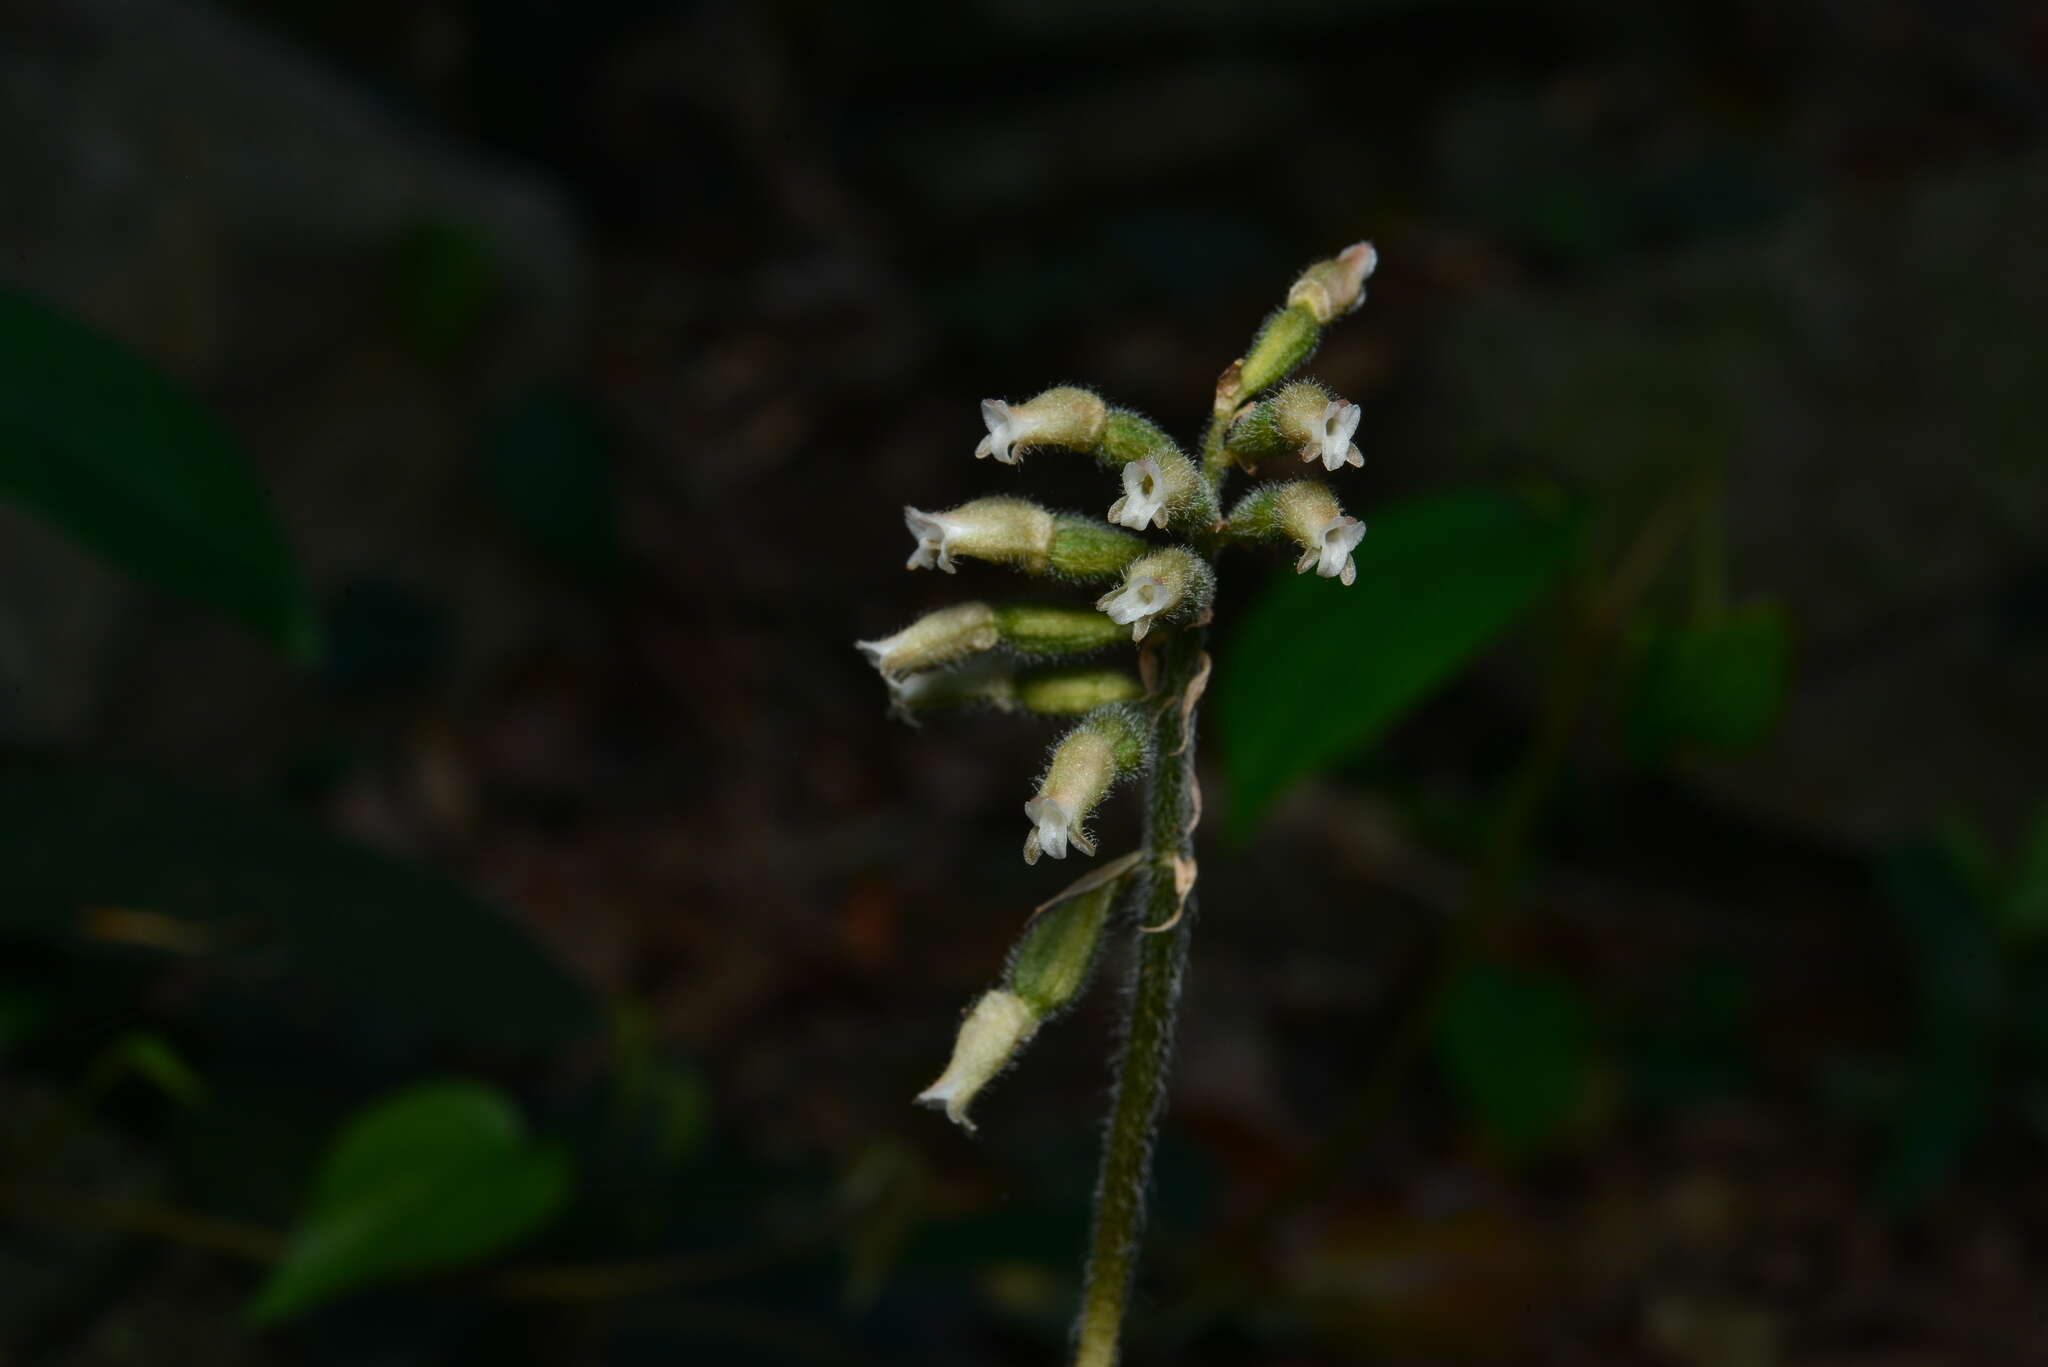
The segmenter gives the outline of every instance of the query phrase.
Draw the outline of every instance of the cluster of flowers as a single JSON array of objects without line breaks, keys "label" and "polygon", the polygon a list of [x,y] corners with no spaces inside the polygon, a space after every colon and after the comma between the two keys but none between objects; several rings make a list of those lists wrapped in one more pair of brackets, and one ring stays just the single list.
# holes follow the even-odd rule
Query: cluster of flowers
[{"label": "cluster of flowers", "polygon": [[[1081,387],[1057,387],[1019,404],[985,399],[977,457],[1017,467],[1028,452],[1050,449],[1082,454],[1118,476],[1120,491],[1102,519],[1048,509],[1014,495],[987,496],[944,511],[903,510],[915,546],[907,567],[955,573],[959,560],[979,560],[1066,582],[1108,585],[1091,607],[970,602],[941,609],[882,639],[857,643],[888,682],[896,711],[909,718],[943,708],[977,705],[1080,718],[1056,746],[1025,812],[1024,860],[1096,853],[1085,823],[1117,782],[1145,772],[1153,761],[1143,673],[1076,660],[1128,638],[1142,644],[1152,630],[1205,623],[1216,586],[1212,558],[1225,545],[1281,541],[1298,547],[1297,570],[1352,584],[1355,551],[1366,530],[1319,480],[1309,478],[1259,483],[1224,514],[1218,496],[1230,469],[1318,461],[1327,473],[1364,463],[1354,440],[1361,409],[1309,380],[1279,385],[1306,357],[1329,322],[1358,306],[1377,257],[1364,242],[1305,271],[1241,360],[1225,371],[1217,393],[1218,442],[1191,458],[1156,424]],[[964,1124],[966,1103],[1050,1013],[1060,1010],[1082,987],[1120,881],[1097,874],[1086,889],[1035,918],[1012,958],[1009,979],[971,1008],[946,1075],[921,1097]],[[1146,532],[1164,532],[1174,544],[1149,543]]]}]

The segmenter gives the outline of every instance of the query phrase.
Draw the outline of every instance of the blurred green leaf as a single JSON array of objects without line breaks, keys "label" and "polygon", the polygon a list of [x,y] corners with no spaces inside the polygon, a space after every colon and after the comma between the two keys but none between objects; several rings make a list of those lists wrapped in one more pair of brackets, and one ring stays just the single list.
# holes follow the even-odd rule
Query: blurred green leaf
[{"label": "blurred green leaf", "polygon": [[1749,1023],[1755,995],[1754,971],[1744,960],[1722,953],[1703,953],[1690,960],[1677,981],[1657,984],[1655,1010],[1638,1019],[1629,1034],[1632,1091],[1649,1104],[1686,1105],[1739,1092],[1751,1073]]},{"label": "blurred green leaf", "polygon": [[1767,733],[1779,714],[1785,693],[1789,660],[1789,633],[1782,608],[1767,601],[1733,609],[1704,624],[1647,633],[1639,639],[1638,673],[1626,720],[1632,746],[1642,758],[1660,759],[1676,746],[1691,743],[1730,750],[1754,744]]},{"label": "blurred green leaf", "polygon": [[582,398],[565,392],[543,391],[528,396],[498,416],[484,432],[479,451],[480,471],[489,500],[498,515],[534,552],[565,571],[601,577],[616,570],[623,556],[610,441],[597,412]]},{"label": "blurred green leaf", "polygon": [[394,285],[397,309],[409,340],[427,360],[442,364],[455,358],[475,337],[497,288],[498,273],[489,242],[476,228],[429,220],[415,225],[399,239],[394,264]]},{"label": "blurred green leaf", "polygon": [[1936,849],[1913,846],[1887,858],[1879,880],[1915,981],[1918,1010],[1898,1096],[1891,1115],[1890,1137],[1878,1181],[1881,1198],[1894,1210],[1908,1210],[1939,1190],[1954,1175],[1977,1128],[1986,1101],[1995,1027],[2007,990],[1987,913],[1962,872]]},{"label": "blurred green leaf", "polygon": [[1438,495],[1381,509],[1356,553],[1357,583],[1347,588],[1313,576],[1279,574],[1250,609],[1220,658],[1214,704],[1223,763],[1231,786],[1230,830],[1241,838],[1253,829],[1275,799],[1289,786],[1368,745],[1512,624],[1568,562],[1577,520],[1500,493],[1477,491]]},{"label": "blurred green leaf", "polygon": [[204,1101],[206,1089],[198,1074],[163,1036],[144,1031],[127,1034],[114,1043],[107,1056],[107,1066],[115,1070],[130,1073],[147,1081],[168,1096],[186,1106],[198,1106]]},{"label": "blurred green leaf", "polygon": [[1595,1060],[1591,1012],[1581,993],[1567,980],[1483,960],[1472,960],[1456,971],[1437,1018],[1435,1041],[1440,1062],[1452,1084],[1488,1137],[1510,1156],[1527,1156],[1551,1140],[1584,1100]]},{"label": "blurred green leaf", "polygon": [[495,1090],[477,1083],[451,1082],[418,1086],[372,1105],[342,1132],[322,1163],[309,1204],[279,1264],[249,1309],[253,1321],[271,1323],[366,1286],[476,1262],[540,1231],[560,1209],[571,1190],[571,1166],[565,1151],[532,1143],[514,1106]]},{"label": "blurred green leaf", "polygon": [[2032,826],[2015,862],[1999,918],[2003,932],[2020,943],[2032,943],[2048,935],[2048,805],[2044,805],[2037,813]]},{"label": "blurred green leaf", "polygon": [[31,1037],[40,1029],[48,1014],[49,1002],[40,995],[16,988],[0,988],[0,1054]]},{"label": "blurred green leaf", "polygon": [[590,1032],[598,1022],[592,998],[511,920],[445,876],[347,843],[275,810],[163,782],[52,763],[0,765],[0,927],[77,943],[82,914],[92,908],[135,908],[202,923],[235,991],[264,985],[301,1008],[314,1003],[385,1015],[386,1022],[496,1048],[556,1041]]},{"label": "blurred green leaf", "polygon": [[315,654],[317,630],[301,577],[264,487],[225,429],[195,399],[137,355],[101,334],[16,293],[0,289],[0,498],[20,503],[107,560],[148,581],[220,610],[302,660]]}]

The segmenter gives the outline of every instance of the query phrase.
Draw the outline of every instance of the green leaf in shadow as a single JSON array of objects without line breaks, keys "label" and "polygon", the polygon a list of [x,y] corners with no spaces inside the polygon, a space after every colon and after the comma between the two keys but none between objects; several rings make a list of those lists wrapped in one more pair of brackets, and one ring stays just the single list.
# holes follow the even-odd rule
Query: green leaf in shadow
[{"label": "green leaf in shadow", "polygon": [[200,403],[146,361],[105,336],[16,293],[0,289],[0,498],[20,504],[94,552],[138,577],[217,609],[304,661],[315,654],[315,618],[298,569],[262,484],[227,432]]},{"label": "green leaf in shadow", "polygon": [[1625,718],[1632,748],[1644,759],[1660,759],[1675,746],[1690,743],[1726,750],[1753,745],[1767,733],[1781,710],[1789,672],[1790,636],[1784,612],[1775,602],[1759,602],[1731,610],[1706,623],[1647,634],[1640,639],[1635,685]]},{"label": "green leaf in shadow", "polygon": [[277,1267],[248,1310],[253,1321],[270,1324],[369,1285],[473,1264],[541,1230],[561,1208],[570,1191],[572,1166],[563,1150],[531,1141],[516,1110],[499,1092],[478,1083],[452,1081],[418,1086],[373,1104],[346,1127],[327,1153],[316,1179],[311,1199]]},{"label": "green leaf in shadow", "polygon": [[340,840],[284,812],[171,783],[60,763],[0,765],[0,930],[76,945],[95,908],[132,908],[183,921],[237,990],[288,998],[299,1012],[319,1006],[376,1015],[388,1024],[483,1047],[501,1048],[559,1042],[597,1029],[599,1018],[590,995],[508,917],[446,876]]},{"label": "green leaf in shadow", "polygon": [[1490,1140],[1511,1156],[1524,1156],[1542,1147],[1575,1112],[1587,1094],[1594,1061],[1592,1015],[1580,993],[1568,981],[1483,960],[1472,960],[1457,971],[1436,1018],[1436,1051],[1446,1074]]},{"label": "green leaf in shadow", "polygon": [[1250,609],[1219,660],[1214,706],[1222,757],[1231,792],[1230,829],[1238,838],[1250,834],[1275,799],[1294,783],[1362,749],[1450,677],[1519,617],[1566,565],[1574,542],[1576,519],[1501,493],[1475,490],[1434,496],[1382,508],[1356,553],[1357,583],[1347,588],[1313,576],[1279,575]]}]

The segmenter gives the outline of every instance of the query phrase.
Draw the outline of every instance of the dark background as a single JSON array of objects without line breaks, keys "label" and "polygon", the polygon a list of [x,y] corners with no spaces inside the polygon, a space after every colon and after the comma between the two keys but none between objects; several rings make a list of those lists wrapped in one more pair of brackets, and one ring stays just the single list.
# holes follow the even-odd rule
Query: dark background
[{"label": "dark background", "polygon": [[[1230,775],[1209,769],[1200,928],[1130,1362],[1946,1363],[2047,1361],[2048,891],[2048,547],[2043,11],[2027,5],[1010,0],[907,6],[29,0],[0,10],[0,278],[137,350],[218,415],[262,474],[319,613],[322,647],[301,665],[202,603],[121,571],[28,506],[0,511],[0,1360],[9,1363],[1054,1362],[1074,1297],[1114,1016],[1107,982],[979,1103],[973,1138],[910,1105],[1029,909],[1077,871],[1018,865],[1019,811],[1053,724],[992,715],[903,728],[852,645],[999,576],[906,576],[899,512],[1013,488],[1093,511],[1103,477],[1050,456],[1015,474],[972,461],[977,401],[1080,380],[1195,440],[1214,379],[1302,264],[1369,236],[1382,255],[1366,308],[1331,334],[1313,373],[1366,408],[1350,511],[1485,485],[1570,502],[1589,529],[1572,581],[1363,751],[1291,793],[1248,841],[1223,839]],[[545,1231],[491,1258],[252,1331],[242,1317],[336,1127],[377,1096],[449,1075],[485,1079],[574,1160],[575,1194]],[[1790,682],[1758,726],[1643,721],[1646,659],[1693,679],[1699,660],[1668,644],[1704,590],[1785,626]],[[1703,512],[1589,644],[1580,615],[1662,509],[1700,489]],[[1214,646],[1223,661],[1270,569],[1229,560]],[[1447,961],[1471,989],[1450,1025],[1433,985]],[[1527,843],[1502,856],[1501,814],[1522,803]],[[1135,825],[1128,801],[1102,822],[1112,851]]]}]

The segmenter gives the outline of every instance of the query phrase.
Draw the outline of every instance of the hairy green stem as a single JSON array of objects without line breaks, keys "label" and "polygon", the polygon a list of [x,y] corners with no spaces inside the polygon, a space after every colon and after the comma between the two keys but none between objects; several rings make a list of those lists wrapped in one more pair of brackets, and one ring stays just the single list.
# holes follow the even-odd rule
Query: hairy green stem
[{"label": "hairy green stem", "polygon": [[1159,695],[1163,703],[1154,729],[1155,761],[1147,801],[1148,892],[1141,900],[1142,927],[1171,926],[1153,933],[1141,930],[1127,995],[1125,1021],[1096,1194],[1090,1254],[1077,1334],[1076,1367],[1111,1367],[1118,1359],[1120,1335],[1145,1222],[1151,1158],[1172,1054],[1179,998],[1195,910],[1194,896],[1175,875],[1177,867],[1192,873],[1195,790],[1194,708],[1182,706],[1188,690],[1199,678],[1204,632],[1197,628],[1178,632],[1162,644]]}]

